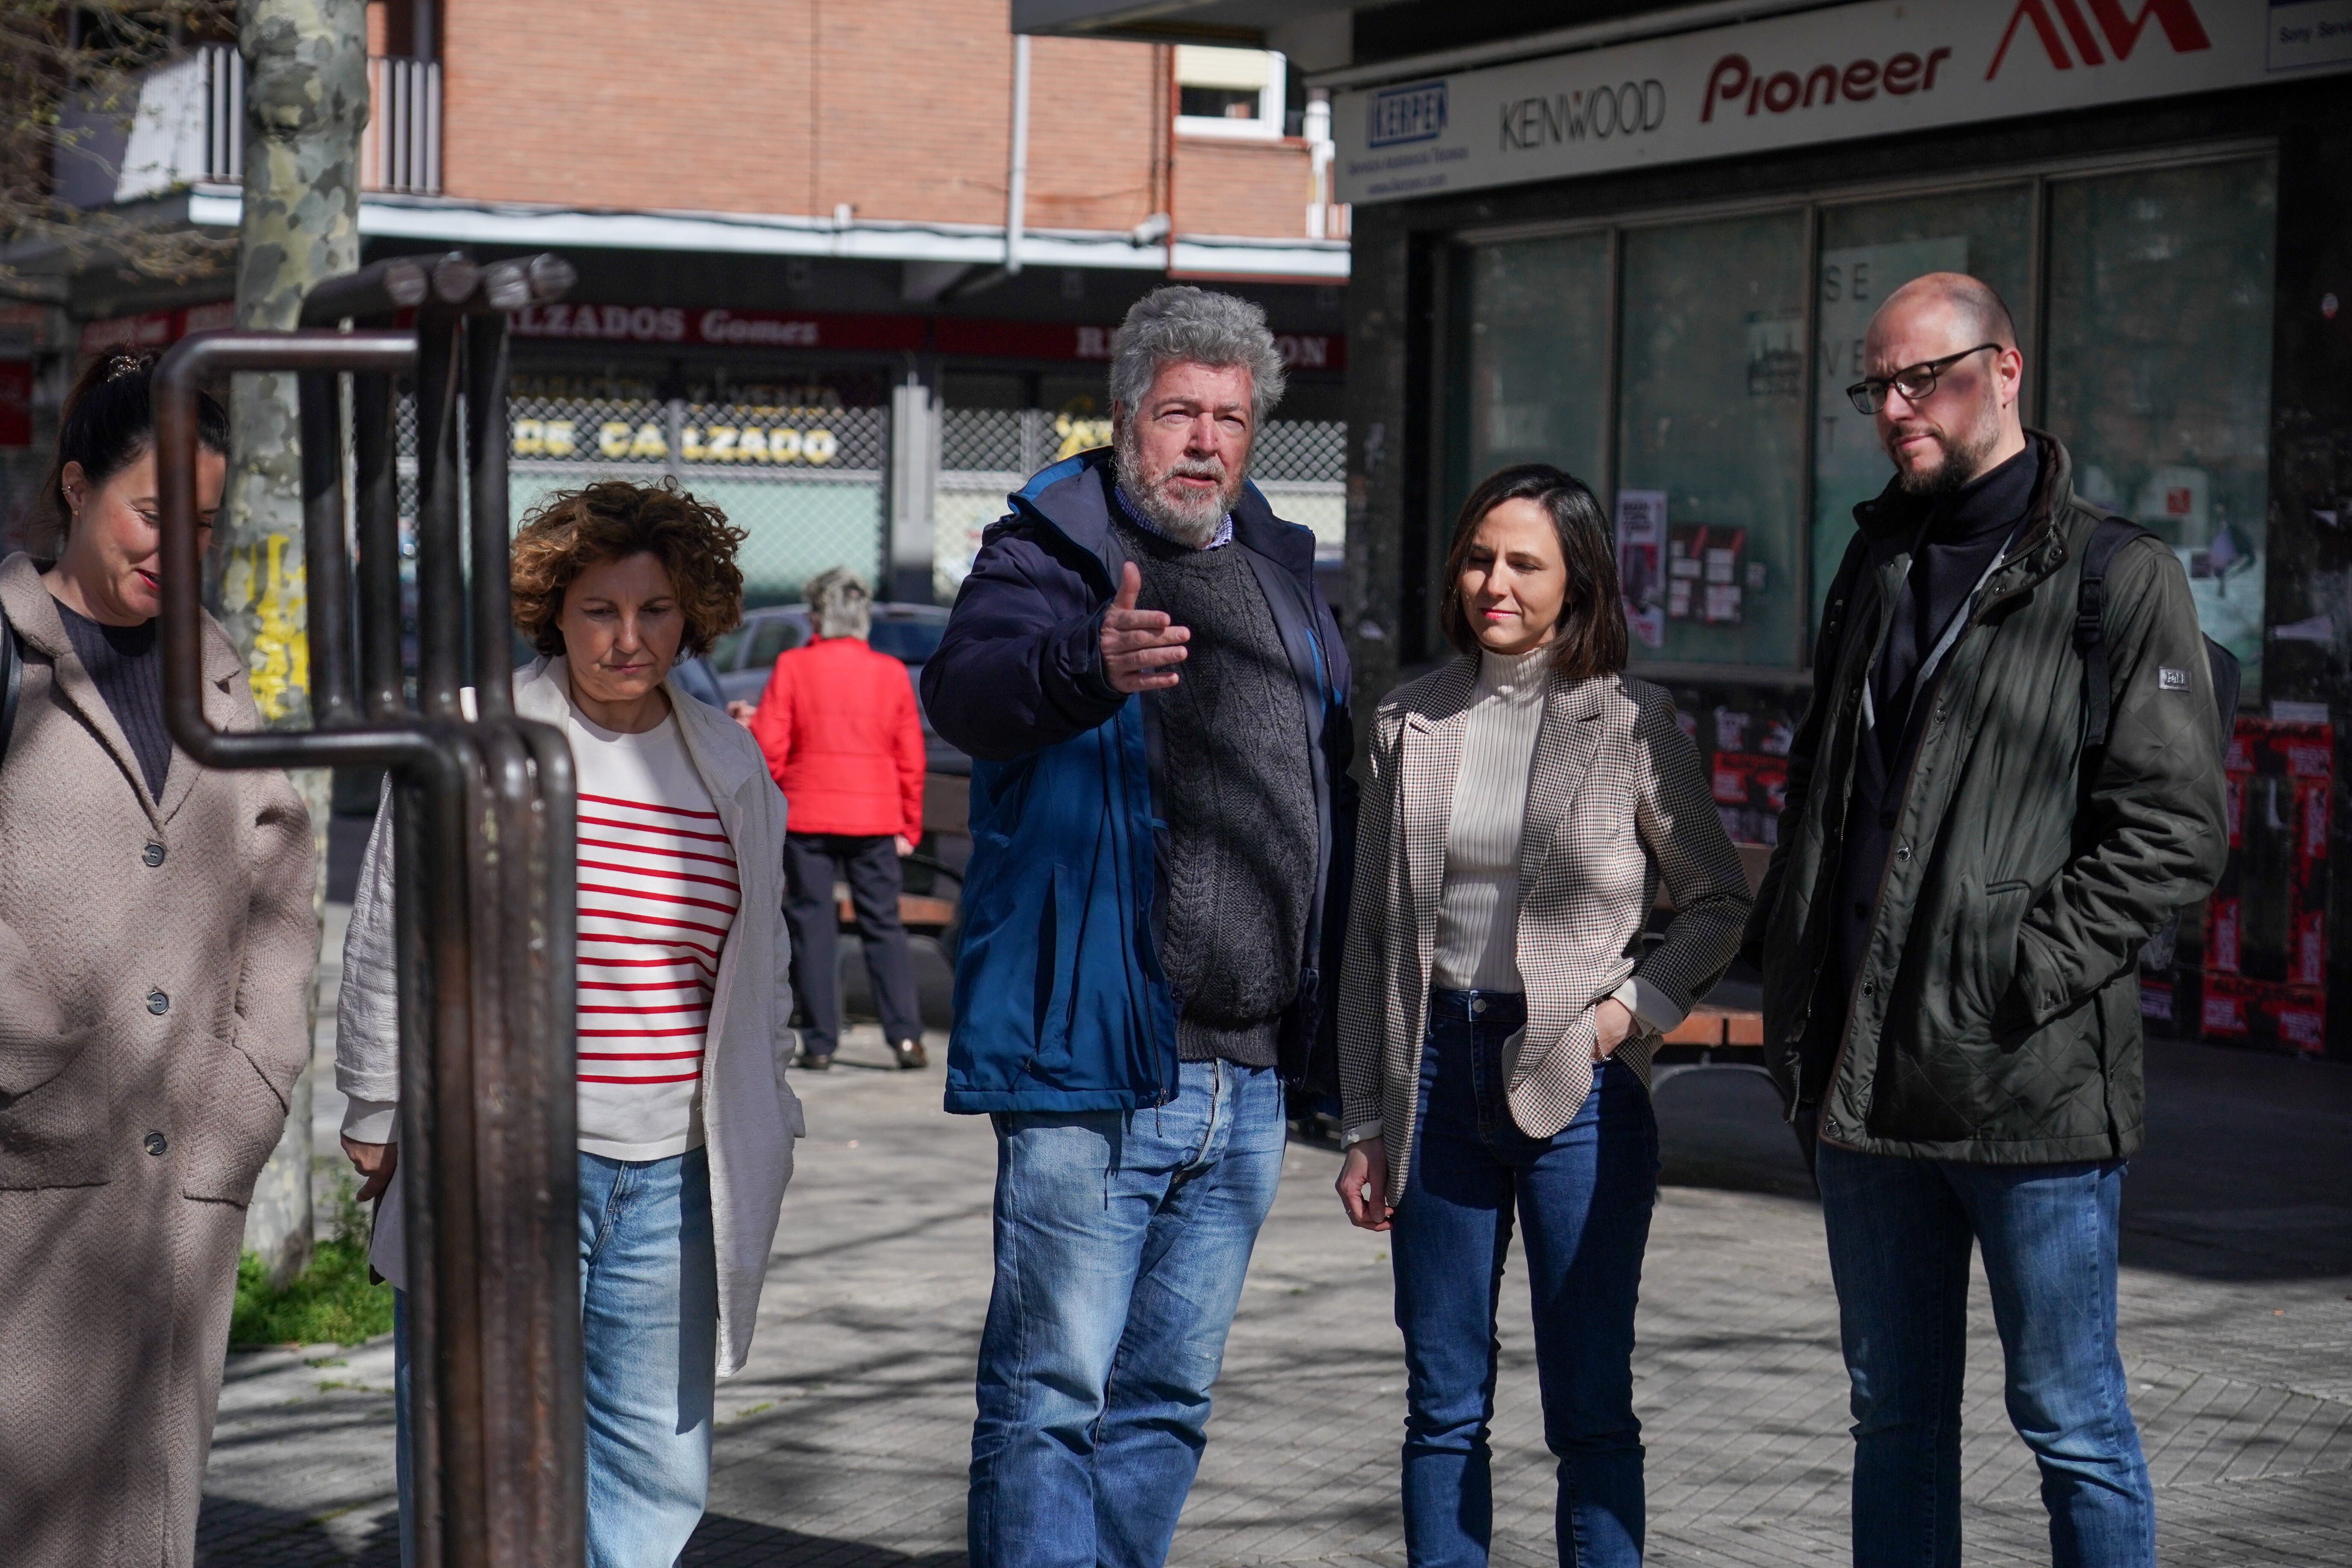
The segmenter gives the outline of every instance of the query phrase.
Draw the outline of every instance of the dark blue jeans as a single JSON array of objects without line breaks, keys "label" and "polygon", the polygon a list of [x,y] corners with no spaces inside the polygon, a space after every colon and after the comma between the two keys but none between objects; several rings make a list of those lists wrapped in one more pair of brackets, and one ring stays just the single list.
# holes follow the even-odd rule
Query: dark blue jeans
[{"label": "dark blue jeans", "polygon": [[1506,1100],[1505,1041],[1525,1023],[1520,995],[1433,991],[1412,1158],[1391,1233],[1397,1320],[1406,1341],[1409,1409],[1402,1458],[1403,1520],[1412,1568],[1477,1568],[1486,1563],[1492,1526],[1489,1434],[1497,1370],[1496,1310],[1516,1212],[1524,1228],[1547,1446],[1558,1460],[1556,1525],[1560,1563],[1576,1568],[1613,1568],[1640,1563],[1644,1531],[1643,1451],[1632,1402],[1631,1362],[1639,1279],[1659,1174],[1657,1130],[1645,1089],[1631,1068],[1612,1061],[1596,1068],[1594,1089],[1570,1124],[1550,1139],[1532,1139],[1513,1124]]},{"label": "dark blue jeans", "polygon": [[2004,1357],[2007,1413],[2038,1460],[2055,1568],[2154,1568],[2154,1502],[2116,1341],[2118,1218],[2123,1163],[1997,1166],[1859,1153],[1822,1142],[1816,1163],[1854,1414],[1853,1561],[1857,1568],[1957,1568],[1960,1562],[1960,1425],[1971,1245],[1980,1245]]}]

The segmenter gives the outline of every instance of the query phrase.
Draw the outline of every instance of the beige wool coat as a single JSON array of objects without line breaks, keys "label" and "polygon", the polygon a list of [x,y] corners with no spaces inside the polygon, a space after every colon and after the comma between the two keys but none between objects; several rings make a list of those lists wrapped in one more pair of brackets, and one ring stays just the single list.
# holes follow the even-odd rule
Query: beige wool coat
[{"label": "beige wool coat", "polygon": [[[200,1488],[220,1388],[245,1214],[258,1173],[281,1134],[291,1085],[309,1058],[308,997],[317,954],[311,834],[303,803],[281,772],[207,772],[175,749],[161,800],[152,799],[125,736],[70,647],[56,607],[26,556],[0,562],[0,598],[26,658],[14,736],[0,767],[0,1560],[14,1568],[175,1567],[192,1563]],[[205,707],[220,728],[257,727],[242,662],[224,631],[207,621],[204,645]]]},{"label": "beige wool coat", "polygon": [[[1752,902],[1739,859],[1719,821],[1694,742],[1679,728],[1672,698],[1660,688],[1621,674],[1563,684],[1548,677],[1519,848],[1517,960],[1525,988],[1527,1024],[1504,1064],[1512,1120],[1529,1137],[1549,1138],[1572,1121],[1591,1089],[1596,1006],[1635,974],[1682,1013],[1710,991],[1734,956]],[[1344,1123],[1350,1142],[1378,1131],[1385,1141],[1389,1202],[1404,1201],[1416,1122],[1432,962],[1445,869],[1445,842],[1478,663],[1460,657],[1390,694],[1375,713],[1337,1026]],[[1662,878],[1678,910],[1662,942],[1645,950],[1642,936]],[[1635,1036],[1615,1051],[1646,1084],[1657,1037]]]}]

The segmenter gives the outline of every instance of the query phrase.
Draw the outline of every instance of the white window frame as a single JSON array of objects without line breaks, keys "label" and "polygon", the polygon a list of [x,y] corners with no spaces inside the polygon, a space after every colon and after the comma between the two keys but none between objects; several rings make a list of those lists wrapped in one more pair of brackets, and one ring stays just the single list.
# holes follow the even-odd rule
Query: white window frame
[{"label": "white window frame", "polygon": [[[1282,142],[1286,112],[1286,58],[1279,52],[1265,51],[1268,65],[1267,84],[1260,89],[1259,113],[1254,121],[1177,114],[1174,126],[1179,136],[1257,142]],[[1181,103],[1181,82],[1178,81],[1176,97]]]}]

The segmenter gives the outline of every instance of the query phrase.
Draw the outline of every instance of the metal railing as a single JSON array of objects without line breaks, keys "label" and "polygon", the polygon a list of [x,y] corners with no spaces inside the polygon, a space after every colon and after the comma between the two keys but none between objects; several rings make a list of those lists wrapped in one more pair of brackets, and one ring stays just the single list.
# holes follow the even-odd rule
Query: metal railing
[{"label": "metal railing", "polygon": [[[520,719],[512,707],[505,394],[509,311],[567,290],[572,268],[552,256],[482,267],[455,255],[388,260],[313,289],[300,331],[196,333],[169,352],[157,373],[156,447],[162,500],[166,716],[175,740],[201,763],[220,768],[382,765],[394,773],[402,1157],[414,1387],[409,1425],[414,1562],[430,1568],[580,1564],[584,1552],[584,1438],[578,1287],[573,985],[575,793],[571,752],[561,730]],[[205,381],[239,369],[299,375],[313,730],[223,732],[204,713],[195,481],[196,392]],[[394,377],[413,375],[418,408],[418,665],[413,697],[403,666]],[[383,331],[405,309],[415,310],[415,331]]]},{"label": "metal railing", "polygon": [[[242,180],[247,85],[241,55],[233,45],[203,45],[146,74],[130,108],[112,199],[128,200],[190,183],[236,184]],[[368,61],[371,104],[361,151],[360,172],[363,190],[432,195],[441,190],[442,94],[440,64],[434,61],[376,56]]]},{"label": "metal railing", "polygon": [[228,183],[241,180],[244,141],[244,73],[241,55],[234,46],[203,46],[196,53],[205,97],[204,171],[195,177],[205,182]]}]

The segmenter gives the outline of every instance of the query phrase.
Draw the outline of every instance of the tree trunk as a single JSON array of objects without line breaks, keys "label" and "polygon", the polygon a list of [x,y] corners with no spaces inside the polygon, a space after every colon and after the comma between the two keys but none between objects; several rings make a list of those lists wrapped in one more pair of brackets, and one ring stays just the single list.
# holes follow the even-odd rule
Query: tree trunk
[{"label": "tree trunk", "polygon": [[[364,0],[238,0],[238,37],[246,70],[246,140],[236,314],[241,329],[287,329],[298,326],[302,298],[320,279],[357,269],[360,139],[369,110]],[[220,618],[247,659],[254,699],[265,723],[277,729],[310,726],[298,404],[293,376],[242,374],[232,388],[233,451],[218,529]],[[307,1267],[313,1246],[311,1079],[307,1069],[294,1091],[287,1129],[257,1185],[247,1216],[244,1245],[262,1257],[281,1286]],[[326,836],[332,795],[325,772],[297,772],[294,781],[310,805],[320,870],[313,903],[323,905]]]}]

